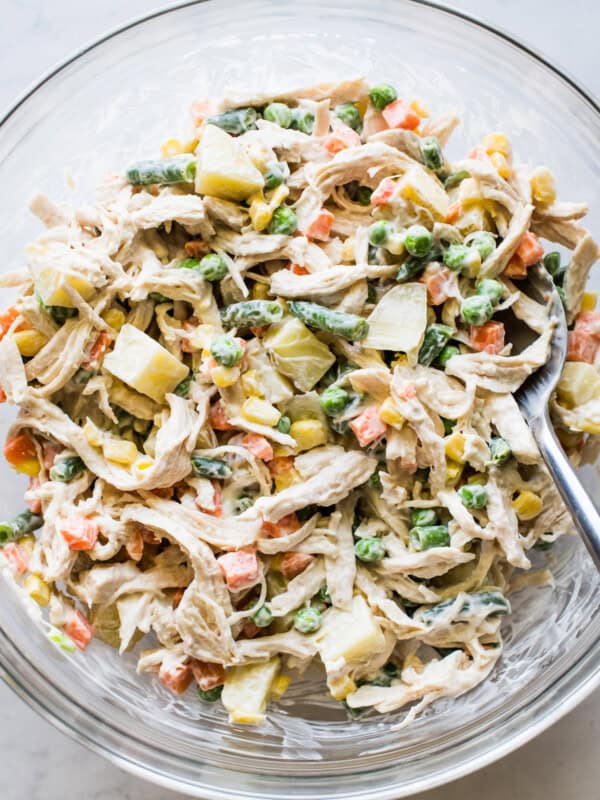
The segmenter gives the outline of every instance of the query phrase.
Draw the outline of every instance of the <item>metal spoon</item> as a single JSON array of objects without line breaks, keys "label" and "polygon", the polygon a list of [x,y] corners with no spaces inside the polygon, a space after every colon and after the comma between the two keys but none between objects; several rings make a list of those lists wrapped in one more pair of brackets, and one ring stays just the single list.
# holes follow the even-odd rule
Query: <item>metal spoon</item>
[{"label": "metal spoon", "polygon": [[525,381],[516,394],[516,399],[551,475],[596,566],[600,572],[600,515],[578,478],[555,434],[549,415],[549,402],[559,379],[567,356],[568,335],[566,318],[560,297],[548,272],[540,264],[528,269],[528,279],[533,294],[549,305],[551,317],[556,322],[548,362]]}]

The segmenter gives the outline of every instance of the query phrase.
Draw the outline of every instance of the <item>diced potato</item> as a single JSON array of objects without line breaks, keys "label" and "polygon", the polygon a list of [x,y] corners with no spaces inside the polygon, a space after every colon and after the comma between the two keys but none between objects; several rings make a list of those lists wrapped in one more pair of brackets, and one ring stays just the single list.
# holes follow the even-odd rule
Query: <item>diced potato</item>
[{"label": "diced potato", "polygon": [[14,340],[21,355],[27,357],[32,357],[36,355],[48,341],[44,335],[38,331],[31,329],[18,331],[13,334]]},{"label": "diced potato", "polygon": [[420,166],[416,165],[408,169],[398,184],[398,190],[401,195],[418,206],[424,207],[432,213],[435,218],[441,221],[445,219],[449,203],[448,196],[437,179]]},{"label": "diced potato", "polygon": [[489,226],[486,214],[486,207],[484,201],[480,201],[477,205],[470,205],[458,218],[454,224],[464,237],[471,233],[482,230],[487,230]]},{"label": "diced potato", "polygon": [[164,401],[165,394],[172,391],[188,374],[189,369],[152,338],[132,325],[126,323],[119,333],[113,351],[104,358],[104,366],[108,371],[128,385],[158,402]]},{"label": "diced potato", "polygon": [[326,424],[317,419],[302,419],[292,423],[290,431],[290,435],[296,440],[297,446],[300,451],[306,451],[327,443],[328,439],[328,430]]},{"label": "diced potato", "polygon": [[319,340],[300,320],[294,317],[290,317],[270,327],[263,339],[264,346],[271,353],[276,365],[280,372],[289,377],[300,390],[306,392],[310,391],[335,361],[335,357],[326,345]]},{"label": "diced potato", "polygon": [[280,665],[280,659],[276,656],[265,662],[238,666],[227,669],[222,695],[222,703],[229,713],[229,719],[231,723],[256,724],[264,721],[266,708]]},{"label": "diced potato", "polygon": [[427,323],[427,288],[423,283],[415,282],[397,285],[385,294],[368,318],[369,330],[367,337],[362,343],[362,347],[384,350],[399,351],[409,353],[419,348],[423,340]]},{"label": "diced potato", "polygon": [[[294,392],[289,380],[279,373],[272,365],[268,355],[263,351],[253,352],[249,351],[245,357],[250,368],[249,372],[253,372],[255,376],[250,376],[249,381],[255,378],[255,391],[246,391],[246,387],[243,381],[248,372],[242,378],[242,385],[247,394],[258,394],[264,397],[272,404],[277,404],[285,401],[293,397]],[[248,387],[254,384],[248,382]]]},{"label": "diced potato", "polygon": [[596,397],[600,396],[600,376],[594,367],[590,364],[582,362],[567,362],[565,366],[557,387],[558,400],[562,404],[572,407],[576,405],[581,405]]},{"label": "diced potato", "polygon": [[195,183],[196,191],[201,194],[219,197],[226,200],[241,201],[262,190],[264,183],[263,176],[234,138],[216,126],[208,124],[204,128],[201,140],[197,150],[197,167]]},{"label": "diced potato", "polygon": [[284,695],[288,688],[291,682],[291,677],[286,675],[278,675],[273,682],[270,695],[270,699],[274,700],[278,700]]},{"label": "diced potato", "polygon": [[347,695],[357,690],[356,682],[346,675],[341,676],[335,676],[328,680],[328,687],[332,696],[336,699],[341,701],[345,699]]},{"label": "diced potato", "polygon": [[281,416],[281,412],[267,401],[256,397],[249,397],[244,402],[242,406],[241,413],[244,418],[250,422],[265,425],[271,427],[275,426],[278,422]]},{"label": "diced potato", "polygon": [[342,658],[347,662],[351,662],[359,660],[370,654],[379,652],[385,645],[384,636],[364,598],[360,595],[355,595],[352,602],[352,607],[350,611],[345,611],[335,608],[328,611],[324,616],[323,625],[315,636],[315,641],[324,662],[334,662]]},{"label": "diced potato", "polygon": [[40,245],[32,245],[29,251],[34,257],[30,266],[34,281],[36,291],[44,303],[49,306],[75,307],[64,286],[69,286],[79,293],[84,300],[88,300],[93,296],[95,289],[90,283],[80,276],[57,270],[52,267],[43,265],[43,256]]},{"label": "diced potato", "polygon": [[35,602],[44,607],[48,605],[51,597],[51,586],[38,575],[36,574],[31,574],[24,580],[23,587],[25,590]]},{"label": "diced potato", "polygon": [[235,385],[240,379],[240,369],[236,367],[215,366],[211,371],[211,379],[216,386],[220,388],[226,388]]}]

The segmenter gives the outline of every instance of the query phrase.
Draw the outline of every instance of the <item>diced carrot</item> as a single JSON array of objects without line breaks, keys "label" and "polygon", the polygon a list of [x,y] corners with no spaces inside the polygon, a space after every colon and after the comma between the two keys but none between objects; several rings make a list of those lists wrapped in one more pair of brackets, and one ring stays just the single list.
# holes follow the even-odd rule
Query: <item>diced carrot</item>
[{"label": "diced carrot", "polygon": [[230,425],[226,417],[224,408],[221,401],[218,401],[211,406],[209,414],[209,420],[213,429],[221,431],[234,430],[234,426]]},{"label": "diced carrot", "polygon": [[489,321],[484,324],[478,326],[472,325],[470,328],[470,335],[471,345],[476,351],[492,354],[499,354],[504,347],[505,339],[505,332],[504,323],[497,321]]},{"label": "diced carrot", "polygon": [[270,461],[273,457],[273,448],[269,441],[263,436],[251,433],[244,436],[241,443],[248,451],[258,458],[264,461]]},{"label": "diced carrot", "polygon": [[163,685],[176,694],[183,694],[189,687],[193,678],[193,673],[190,664],[180,664],[175,664],[161,665],[159,672],[159,679]]},{"label": "diced carrot", "polygon": [[567,360],[570,361],[593,363],[600,344],[599,340],[576,328],[576,329],[568,334],[568,345]]},{"label": "diced carrot", "polygon": [[218,110],[215,102],[211,100],[198,100],[193,102],[190,108],[190,114],[193,122],[196,127],[200,126],[203,121],[209,116],[214,115]]},{"label": "diced carrot", "polygon": [[399,129],[397,128],[412,130],[417,129],[421,121],[418,114],[403,100],[399,98],[384,108],[382,114],[386,122],[390,128]]},{"label": "diced carrot", "polygon": [[112,340],[109,334],[103,331],[97,338],[86,359],[82,364],[82,368],[87,369],[97,366],[110,345]]},{"label": "diced carrot", "polygon": [[[141,527],[140,532],[144,543],[151,545],[156,545],[160,544],[162,540],[160,536],[156,534],[153,530],[145,527]],[[156,490],[153,491],[156,493]]]},{"label": "diced carrot", "polygon": [[57,525],[59,531],[67,543],[70,549],[76,551],[83,551],[91,549],[96,543],[99,533],[99,529],[97,524],[83,515],[74,514],[60,520]]},{"label": "diced carrot", "polygon": [[461,203],[457,201],[452,203],[448,206],[446,215],[445,220],[446,223],[451,224],[455,222],[458,218],[462,212],[462,207]]},{"label": "diced carrot", "polygon": [[83,614],[79,610],[74,610],[66,624],[63,627],[64,631],[80,650],[85,650],[89,644],[93,636],[93,628]]},{"label": "diced carrot", "polygon": [[215,480],[211,481],[213,488],[213,500],[212,507],[209,508],[202,505],[199,498],[196,498],[195,503],[198,509],[207,514],[217,517],[222,517],[223,512],[222,501],[222,490],[219,482]]},{"label": "diced carrot", "polygon": [[381,408],[377,405],[372,405],[351,421],[350,426],[362,448],[368,445],[386,433],[386,424],[382,421],[379,412]]},{"label": "diced carrot", "polygon": [[208,243],[201,239],[196,239],[185,243],[184,248],[185,252],[190,258],[199,259],[210,252],[210,247]]},{"label": "diced carrot", "polygon": [[59,443],[47,440],[42,441],[42,463],[45,469],[49,470],[54,464],[57,455],[61,454],[64,450],[64,446]]},{"label": "diced carrot", "polygon": [[6,460],[16,471],[21,472],[30,476],[34,476],[38,474],[41,468],[33,438],[27,434],[23,433],[13,437],[8,438],[5,443],[3,452]]},{"label": "diced carrot", "polygon": [[325,148],[332,156],[344,149],[355,147],[361,145],[361,140],[359,134],[347,125],[342,124],[337,127],[325,138],[323,143]]},{"label": "diced carrot", "polygon": [[22,575],[27,571],[28,563],[26,555],[23,549],[17,543],[11,542],[13,543],[6,544],[0,551],[18,575]]},{"label": "diced carrot", "polygon": [[322,208],[309,224],[306,230],[307,237],[319,241],[328,241],[332,225],[335,219],[334,215],[329,211]]},{"label": "diced carrot", "polygon": [[1,386],[0,389],[0,403],[2,403],[6,402],[7,398],[7,396]]},{"label": "diced carrot", "polygon": [[251,621],[247,620],[244,624],[240,633],[240,638],[249,639],[255,638],[261,631],[261,628]]},{"label": "diced carrot", "polygon": [[429,303],[436,306],[445,302],[449,296],[447,292],[449,287],[449,280],[452,274],[447,268],[443,268],[438,271],[425,277],[425,283],[427,288]]},{"label": "diced carrot", "polygon": [[294,457],[290,456],[278,456],[269,461],[268,468],[273,476],[281,475],[293,468],[294,464]]},{"label": "diced carrot", "polygon": [[172,499],[174,491],[173,487],[156,487],[152,489],[152,493],[163,499]]},{"label": "diced carrot", "polygon": [[395,181],[391,178],[384,178],[378,185],[371,195],[371,205],[382,205],[388,203],[394,194],[396,187]]},{"label": "diced carrot", "polygon": [[309,274],[309,271],[304,267],[300,265],[294,263],[290,263],[289,269],[293,273],[297,275],[304,275]]},{"label": "diced carrot", "polygon": [[414,399],[417,395],[416,387],[411,383],[406,382],[402,386],[398,388],[397,393],[401,400],[406,400]]},{"label": "diced carrot", "polygon": [[173,596],[172,603],[172,608],[175,609],[179,606],[183,598],[185,591],[183,588],[178,588],[175,592]]},{"label": "diced carrot", "polygon": [[[25,499],[25,504],[30,511],[35,514],[40,514],[42,510],[42,503],[40,498],[33,498],[29,500]],[[35,476],[30,477],[27,491],[30,492],[39,489],[41,484],[39,477]]]},{"label": "diced carrot", "polygon": [[289,580],[295,577],[304,571],[314,560],[314,556],[304,553],[291,551],[286,553],[281,560],[281,564],[280,568],[283,575]]},{"label": "diced carrot", "polygon": [[191,659],[190,664],[194,680],[202,691],[208,691],[223,684],[225,679],[225,673],[223,665],[217,663],[205,662],[195,659]]},{"label": "diced carrot", "polygon": [[511,258],[508,264],[505,268],[502,273],[503,276],[515,280],[527,278],[527,268],[523,261],[516,252]]},{"label": "diced carrot", "polygon": [[11,307],[6,310],[0,313],[0,340],[5,336],[11,326],[20,314],[15,308]]},{"label": "diced carrot", "polygon": [[258,559],[255,551],[244,550],[240,550],[223,554],[217,558],[217,563],[230,591],[237,591],[250,586],[256,582],[260,573]]},{"label": "diced carrot", "polygon": [[516,253],[520,258],[526,267],[531,266],[540,260],[544,254],[544,249],[539,239],[534,233],[527,231],[523,235],[517,248]]},{"label": "diced carrot", "polygon": [[134,561],[139,561],[143,555],[144,541],[142,534],[139,530],[134,530],[130,535],[125,545],[125,549],[129,557]]},{"label": "diced carrot", "polygon": [[275,523],[264,521],[261,528],[261,533],[270,538],[278,538],[292,534],[300,528],[302,524],[296,514],[294,512],[281,518]]},{"label": "diced carrot", "polygon": [[575,323],[575,331],[579,332],[588,336],[595,338],[600,339],[600,311],[582,311],[577,317]]}]

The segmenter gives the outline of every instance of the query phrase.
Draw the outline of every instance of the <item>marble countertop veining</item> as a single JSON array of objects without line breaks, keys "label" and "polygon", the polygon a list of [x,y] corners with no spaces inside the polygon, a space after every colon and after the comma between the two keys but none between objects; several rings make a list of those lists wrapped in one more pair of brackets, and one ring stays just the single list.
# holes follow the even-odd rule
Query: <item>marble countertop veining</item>
[{"label": "marble countertop veining", "polygon": [[[0,772],[0,800],[89,800],[175,800],[184,796],[148,784],[122,771],[60,733],[33,712],[5,685],[0,683],[0,751],[3,757],[3,768]],[[486,800],[566,800],[598,797],[600,766],[597,756],[597,742],[600,724],[600,689],[577,709],[536,740],[501,761],[444,788],[415,796],[415,800],[466,800],[485,794]],[[146,0],[95,0],[93,4],[64,0],[3,0],[0,39],[3,67],[0,71],[0,109],[4,108],[45,71],[99,35],[136,16],[152,11],[158,3]],[[592,0],[571,0],[567,5],[539,0],[455,0],[449,5],[500,26],[562,65],[591,91],[600,95],[600,73],[597,55],[597,32],[600,21],[600,7]]]}]

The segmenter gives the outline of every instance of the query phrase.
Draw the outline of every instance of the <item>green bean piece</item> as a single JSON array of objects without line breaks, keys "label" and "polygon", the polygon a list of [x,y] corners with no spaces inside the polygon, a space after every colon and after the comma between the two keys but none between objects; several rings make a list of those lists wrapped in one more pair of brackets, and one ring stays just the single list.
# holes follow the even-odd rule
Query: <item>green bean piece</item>
[{"label": "green bean piece", "polygon": [[183,398],[188,398],[190,393],[191,384],[194,378],[193,373],[190,373],[186,378],[177,385],[173,391],[174,394]]},{"label": "green bean piece", "polygon": [[323,585],[319,590],[315,596],[317,600],[326,604],[331,604],[331,597],[328,590],[327,585]]},{"label": "green bean piece", "polygon": [[[510,605],[504,596],[499,591],[489,591],[469,594],[453,618],[453,621],[468,621],[472,612],[483,607],[487,612],[488,616],[499,614],[505,614],[510,612]],[[430,625],[456,602],[456,598],[451,598],[431,607],[427,608],[422,611],[418,612],[418,617],[423,623]]]},{"label": "green bean piece", "polygon": [[351,401],[350,393],[341,387],[333,386],[329,386],[322,394],[320,398],[320,405],[325,414],[332,417],[336,416],[342,412],[348,405]]},{"label": "green bean piece", "polygon": [[220,459],[200,456],[191,456],[191,464],[193,473],[198,477],[203,477],[223,480],[228,478],[232,475],[232,470],[226,462]]},{"label": "green bean piece", "polygon": [[148,298],[154,302],[159,303],[171,302],[170,298],[163,294],[157,291],[148,293]]},{"label": "green bean piece", "polygon": [[239,135],[249,130],[256,128],[256,122],[258,114],[255,108],[247,107],[248,108],[230,109],[216,115],[211,116],[206,119],[206,123],[214,125],[233,135]]},{"label": "green bean piece", "polygon": [[82,386],[86,385],[93,376],[95,374],[93,370],[87,370],[80,367],[76,372],[71,380],[74,384],[78,386]]},{"label": "green bean piece", "polygon": [[410,281],[418,275],[424,270],[426,263],[423,259],[412,257],[410,257],[404,261],[400,267],[396,275],[396,282],[403,283]]},{"label": "green bean piece", "polygon": [[236,499],[234,506],[234,512],[237,516],[253,506],[257,498],[249,495],[241,495]]},{"label": "green bean piece", "polygon": [[285,129],[289,128],[292,122],[292,110],[286,104],[279,102],[271,102],[264,110],[263,115],[264,119],[274,123]]},{"label": "green bean piece", "polygon": [[310,110],[298,107],[292,110],[292,119],[290,127],[293,129],[297,130],[309,135],[312,134],[315,121],[315,116]]},{"label": "green bean piece", "polygon": [[453,271],[459,272],[464,267],[469,254],[469,248],[463,244],[452,244],[443,252],[443,261],[446,266]]},{"label": "green bean piece", "polygon": [[248,300],[226,306],[220,313],[223,324],[226,328],[237,327],[254,327],[268,325],[278,322],[283,318],[283,307],[278,303],[274,301],[264,300]]},{"label": "green bean piece", "polygon": [[43,525],[43,517],[30,511],[24,511],[19,514],[9,521],[0,523],[0,544],[4,544],[39,528]]},{"label": "green bean piece", "polygon": [[411,523],[413,527],[432,526],[438,524],[438,515],[434,508],[419,508],[411,510]]},{"label": "green bean piece", "polygon": [[257,627],[262,628],[266,628],[271,624],[273,620],[273,616],[271,611],[264,605],[256,611],[250,618],[251,622],[253,622]]},{"label": "green bean piece", "polygon": [[458,493],[462,502],[467,508],[480,510],[486,507],[488,500],[488,493],[486,487],[476,483],[462,485]]},{"label": "green bean piece", "polygon": [[493,315],[493,305],[488,297],[480,295],[474,295],[463,300],[461,307],[461,316],[466,323],[472,325],[481,325],[490,320]]},{"label": "green bean piece", "polygon": [[566,293],[563,287],[562,286],[558,286],[557,285],[556,290],[563,305],[564,306],[566,306]]},{"label": "green bean piece", "polygon": [[420,142],[420,147],[422,159],[425,166],[432,170],[437,171],[441,169],[444,165],[444,159],[441,147],[436,136],[429,136],[423,138]]},{"label": "green bean piece", "polygon": [[448,326],[438,323],[434,323],[427,328],[423,342],[418,355],[418,362],[425,366],[430,366],[441,353],[453,333],[453,329]]},{"label": "green bean piece", "polygon": [[297,610],[294,615],[294,627],[300,632],[304,634],[309,634],[315,632],[321,627],[322,621],[321,613],[316,608],[310,607],[304,607]]},{"label": "green bean piece", "polygon": [[385,545],[380,538],[374,537],[365,537],[358,540],[355,544],[355,554],[358,559],[364,562],[371,563],[379,562],[385,557],[386,553]]},{"label": "green bean piece", "polygon": [[140,161],[132,165],[126,172],[127,180],[132,184],[136,185],[190,183],[194,181],[196,170],[196,162],[194,156],[185,154],[164,159],[148,160]]},{"label": "green bean piece", "polygon": [[378,111],[382,111],[385,107],[397,99],[397,91],[391,84],[382,83],[371,88],[369,95],[372,104]]},{"label": "green bean piece", "polygon": [[561,266],[561,254],[557,251],[553,251],[546,253],[543,260],[544,266],[550,275],[554,278],[559,274]]},{"label": "green bean piece", "polygon": [[470,247],[473,247],[478,250],[483,263],[487,259],[496,248],[496,242],[494,236],[490,233],[486,231],[482,231],[474,233],[470,236],[466,240]]},{"label": "green bean piece", "polygon": [[362,125],[362,122],[360,114],[357,108],[353,103],[348,102],[336,106],[334,109],[335,116],[345,124],[354,130],[359,131]]},{"label": "green bean piece", "polygon": [[291,421],[290,417],[286,415],[282,415],[279,420],[276,426],[275,426],[277,430],[285,434],[289,433],[291,426]]},{"label": "green bean piece", "polygon": [[492,279],[482,279],[477,285],[476,289],[477,295],[488,297],[493,305],[497,305],[501,301],[503,292],[503,286],[499,281]]},{"label": "green bean piece", "polygon": [[392,224],[384,220],[379,220],[372,224],[369,228],[368,234],[370,243],[375,246],[383,246],[387,241],[390,235],[393,233],[394,229]]},{"label": "green bean piece", "polygon": [[65,323],[67,319],[73,318],[78,316],[78,309],[60,306],[47,306],[43,305],[44,309],[53,319],[57,324],[61,325]]},{"label": "green bean piece", "polygon": [[290,174],[290,171],[287,162],[274,161],[269,164],[264,175],[264,187],[265,191],[269,191],[275,189],[286,181]]},{"label": "green bean piece", "polygon": [[289,301],[290,312],[309,326],[338,335],[350,341],[360,341],[368,335],[369,327],[367,320],[357,315],[333,310],[315,303],[303,301]]},{"label": "green bean piece", "polygon": [[200,259],[189,258],[182,261],[177,265],[179,268],[194,269],[204,280],[212,282],[222,280],[228,273],[228,267],[226,261],[222,256],[215,253],[208,253]]},{"label": "green bean piece", "polygon": [[450,545],[450,537],[447,525],[426,525],[413,527],[409,532],[409,538],[415,550],[420,551],[426,550],[435,547],[445,547]]},{"label": "green bean piece", "polygon": [[296,231],[298,224],[298,220],[294,211],[289,206],[281,205],[274,212],[268,227],[269,234],[276,234],[291,235]]},{"label": "green bean piece", "polygon": [[488,445],[490,452],[490,463],[494,465],[501,465],[507,462],[512,457],[512,451],[508,442],[502,437],[493,437],[490,441]]},{"label": "green bean piece", "polygon": [[384,673],[392,678],[398,677],[399,673],[399,668],[393,661],[389,661],[381,668]]},{"label": "green bean piece", "polygon": [[371,488],[378,490],[382,490],[382,483],[379,471],[375,471],[369,478],[366,484]]},{"label": "green bean piece", "polygon": [[226,334],[221,334],[216,336],[211,340],[210,347],[211,354],[217,363],[226,367],[233,367],[237,365],[243,356],[243,349],[239,342],[234,338]]},{"label": "green bean piece", "polygon": [[55,464],[50,470],[49,474],[52,481],[68,482],[84,471],[85,465],[82,459],[78,457],[68,457]]},{"label": "green bean piece", "polygon": [[444,188],[448,190],[457,186],[464,180],[470,177],[470,173],[466,170],[459,170],[459,171],[449,174],[444,181]]},{"label": "green bean piece", "polygon": [[377,286],[375,280],[367,280],[367,303],[376,304],[377,300]]},{"label": "green bean piece", "polygon": [[365,685],[377,687],[390,687],[392,684],[392,676],[389,675],[382,671],[380,671],[376,676],[369,680],[360,680],[357,684],[358,686]]},{"label": "green bean piece", "polygon": [[13,540],[16,536],[14,529],[10,522],[0,522],[0,545],[1,545]]},{"label": "green bean piece", "polygon": [[409,227],[405,234],[404,242],[406,249],[410,255],[422,258],[428,255],[432,246],[432,236],[428,229],[421,225],[416,224]]},{"label": "green bean piece", "polygon": [[220,699],[223,689],[223,685],[220,685],[208,690],[203,690],[198,687],[198,694],[200,698],[203,702],[215,702]]},{"label": "green bean piece", "polygon": [[441,417],[444,427],[444,431],[445,435],[450,435],[454,429],[456,425],[456,420],[449,419],[444,417]]},{"label": "green bean piece", "polygon": [[371,203],[371,198],[373,190],[367,186],[359,185],[356,191],[355,201],[359,204],[363,206],[369,206]]},{"label": "green bean piece", "polygon": [[450,359],[457,355],[460,355],[460,351],[459,348],[453,345],[446,345],[442,350],[438,358],[437,362],[441,368],[445,369]]}]

